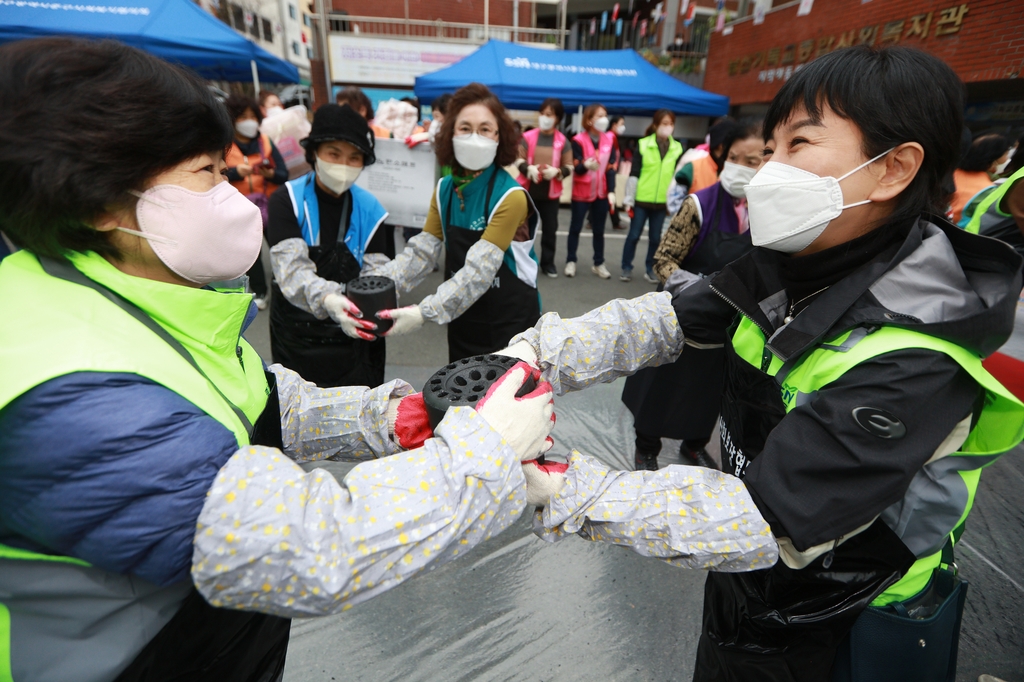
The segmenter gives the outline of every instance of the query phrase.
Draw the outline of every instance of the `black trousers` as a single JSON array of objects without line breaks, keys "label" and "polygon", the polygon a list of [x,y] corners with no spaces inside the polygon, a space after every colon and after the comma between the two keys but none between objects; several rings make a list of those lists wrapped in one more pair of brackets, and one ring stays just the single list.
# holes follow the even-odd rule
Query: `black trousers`
[{"label": "black trousers", "polygon": [[[637,452],[648,454],[656,454],[660,453],[662,445],[660,436],[648,434],[636,431],[636,437],[635,441]],[[689,439],[682,441],[691,452],[695,452],[707,446],[710,441],[710,435],[708,438],[698,439]]]},{"label": "black trousers", "polygon": [[530,187],[530,195],[538,211],[541,225],[541,243],[540,266],[554,266],[556,247],[556,234],[558,227],[558,215],[560,203],[559,199],[548,199],[550,181],[541,182]]},{"label": "black trousers", "polygon": [[263,264],[263,258],[264,250],[261,245],[260,255],[255,262],[247,272],[249,279],[249,286],[255,296],[263,298],[267,297],[268,293],[268,286]]}]

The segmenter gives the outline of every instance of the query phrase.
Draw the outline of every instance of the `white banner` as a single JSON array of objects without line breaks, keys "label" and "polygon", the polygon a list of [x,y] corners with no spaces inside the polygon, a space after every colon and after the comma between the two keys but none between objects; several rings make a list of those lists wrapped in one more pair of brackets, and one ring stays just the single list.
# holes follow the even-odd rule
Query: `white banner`
[{"label": "white banner", "polygon": [[422,143],[411,149],[407,147],[403,140],[396,139],[378,138],[375,142],[376,163],[365,168],[355,184],[375,195],[389,213],[388,224],[406,227],[424,227],[432,194],[436,184],[436,158],[429,143]]},{"label": "white banner", "polygon": [[332,81],[346,83],[413,86],[416,77],[432,72],[456,62],[477,50],[479,45],[356,37],[344,35],[331,35],[329,39]]},{"label": "white banner", "polygon": [[801,0],[800,4],[798,9],[797,16],[803,16],[807,15],[811,12],[813,5],[814,0]]}]

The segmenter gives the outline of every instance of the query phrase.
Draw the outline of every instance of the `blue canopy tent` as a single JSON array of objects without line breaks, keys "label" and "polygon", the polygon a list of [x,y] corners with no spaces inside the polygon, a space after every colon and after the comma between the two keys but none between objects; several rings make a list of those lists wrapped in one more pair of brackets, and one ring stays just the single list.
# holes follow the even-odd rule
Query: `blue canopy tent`
[{"label": "blue canopy tent", "polygon": [[299,82],[297,67],[262,49],[189,0],[106,0],[109,4],[80,4],[27,0],[0,0],[0,43],[23,39],[59,35],[93,39],[112,38],[193,70],[206,79],[232,81]]},{"label": "blue canopy tent", "polygon": [[727,97],[707,92],[686,84],[659,70],[633,50],[585,51],[556,51],[527,47],[503,41],[491,40],[476,51],[448,67],[416,78],[414,90],[420,101],[428,101],[446,92],[452,92],[471,82],[479,82],[488,86],[508,108],[535,109],[546,97],[559,97],[567,108],[600,102],[611,111],[626,114],[648,114],[663,107],[683,115],[716,116],[728,113],[729,101]]}]

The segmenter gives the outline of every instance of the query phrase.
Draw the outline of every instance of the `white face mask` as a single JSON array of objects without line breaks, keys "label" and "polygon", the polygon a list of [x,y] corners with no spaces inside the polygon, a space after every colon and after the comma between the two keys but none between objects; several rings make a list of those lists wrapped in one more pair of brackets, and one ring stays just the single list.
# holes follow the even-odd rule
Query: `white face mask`
[{"label": "white face mask", "polygon": [[797,253],[809,246],[844,209],[870,203],[869,198],[846,205],[839,182],[888,154],[890,149],[860,165],[839,178],[818,176],[810,172],[778,162],[770,161],[764,164],[745,187],[752,244],[785,253]]},{"label": "white face mask", "polygon": [[435,118],[431,122],[428,128],[428,136],[430,144],[434,145],[436,134],[440,130],[441,124],[439,120]]},{"label": "white face mask", "polygon": [[349,190],[361,173],[364,168],[350,166],[346,164],[340,164],[328,163],[317,156],[316,173],[323,185],[333,192],[339,195]]},{"label": "white face mask", "polygon": [[592,125],[595,130],[601,133],[607,132],[609,125],[609,118],[606,116],[595,119],[592,124]]},{"label": "white face mask", "polygon": [[549,131],[554,127],[555,123],[555,118],[551,116],[539,115],[538,120],[538,124],[539,128],[543,131]]},{"label": "white face mask", "polygon": [[619,136],[623,135],[625,132],[626,128],[624,124],[620,124],[615,127],[614,132]]},{"label": "white face mask", "polygon": [[658,138],[666,139],[671,137],[674,130],[674,125],[663,125],[658,127],[656,133]]},{"label": "white face mask", "polygon": [[757,169],[726,161],[723,169],[719,177],[719,180],[724,190],[731,196],[735,198],[745,198],[745,192],[744,186],[751,182],[757,172]]},{"label": "white face mask", "polygon": [[279,106],[272,106],[267,109],[266,117],[272,117],[284,112],[284,108]]},{"label": "white face mask", "polygon": [[251,119],[247,119],[236,122],[235,129],[241,136],[248,138],[253,138],[257,136],[259,132],[259,123],[255,120]]},{"label": "white face mask", "polygon": [[995,175],[1002,175],[1008,165],[1012,159],[1013,154],[1012,150],[1008,155],[1007,160],[997,165]]},{"label": "white face mask", "polygon": [[453,137],[453,149],[456,160],[461,167],[468,171],[484,170],[494,162],[498,146],[498,142],[489,138],[474,133],[470,135],[461,135]]}]

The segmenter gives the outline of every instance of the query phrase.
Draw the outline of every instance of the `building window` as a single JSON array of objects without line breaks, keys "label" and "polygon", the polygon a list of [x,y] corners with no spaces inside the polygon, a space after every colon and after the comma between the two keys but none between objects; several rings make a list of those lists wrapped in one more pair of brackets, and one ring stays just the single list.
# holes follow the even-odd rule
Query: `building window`
[{"label": "building window", "polygon": [[292,50],[295,55],[300,55],[300,50],[299,43],[296,41],[292,41]]},{"label": "building window", "polygon": [[312,48],[307,48],[307,58],[311,60],[314,58],[313,52]]},{"label": "building window", "polygon": [[294,20],[297,19],[296,7],[292,4],[289,4],[289,17]]},{"label": "building window", "polygon": [[303,20],[304,25],[308,27],[312,27],[311,18],[309,15],[304,15]]},{"label": "building window", "polygon": [[261,21],[263,30],[263,37],[265,41],[273,43],[274,39],[273,28],[271,21],[265,18],[261,17]]},{"label": "building window", "polygon": [[244,17],[244,11],[239,5],[229,4],[230,11],[230,15],[233,21],[233,27],[239,30],[244,30],[245,26]]}]

